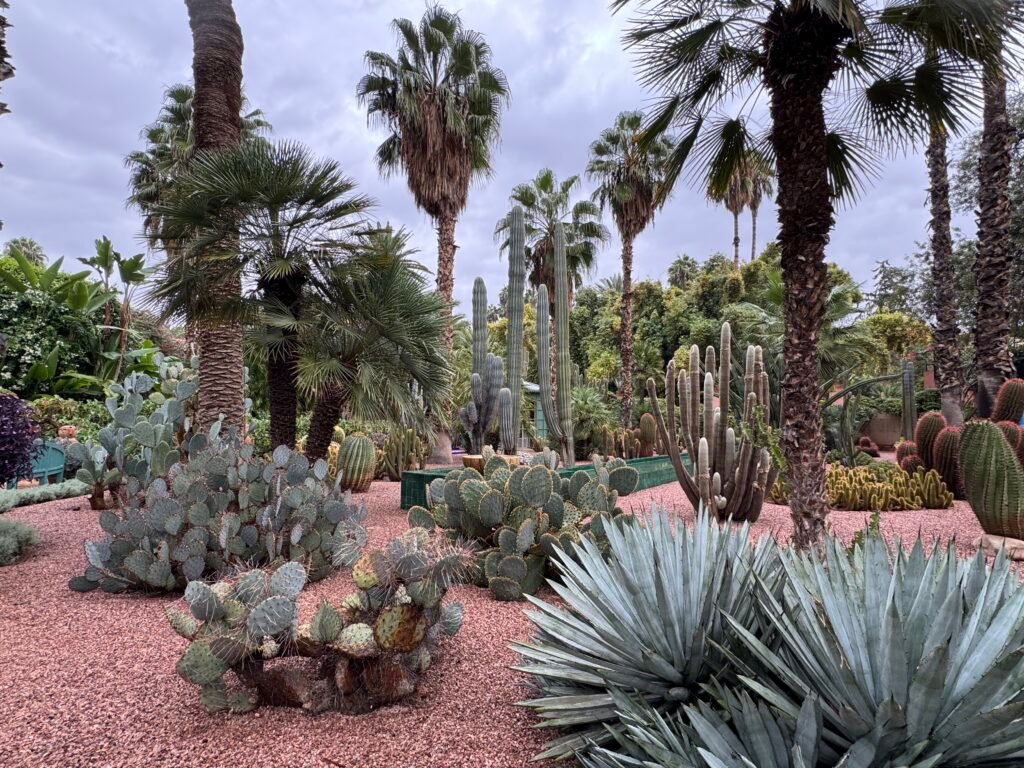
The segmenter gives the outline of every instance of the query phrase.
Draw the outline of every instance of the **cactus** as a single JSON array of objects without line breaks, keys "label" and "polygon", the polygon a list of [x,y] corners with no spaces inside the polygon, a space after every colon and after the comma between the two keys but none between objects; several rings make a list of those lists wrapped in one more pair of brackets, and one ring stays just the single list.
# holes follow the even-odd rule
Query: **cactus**
[{"label": "cactus", "polygon": [[400,481],[403,472],[414,468],[424,455],[424,443],[411,428],[393,432],[389,434],[380,453],[380,465],[388,479],[394,481]]},{"label": "cactus", "polygon": [[901,471],[898,467],[887,462],[875,462],[869,465],[852,468],[840,466],[830,466],[826,474],[826,490],[831,507],[841,510],[866,511],[887,511],[948,508],[953,503],[953,495],[936,471],[919,468],[911,475]]},{"label": "cactus", "polygon": [[895,456],[897,463],[901,463],[903,459],[909,456],[917,454],[917,444],[910,440],[904,440],[897,445],[896,448]]},{"label": "cactus", "polygon": [[374,477],[376,464],[376,450],[371,438],[361,433],[356,433],[345,438],[340,447],[338,461],[342,489],[358,493],[368,490]]},{"label": "cactus", "polygon": [[[557,366],[552,367],[550,348],[551,340],[550,313],[547,286],[539,285],[536,302],[536,318],[540,399],[549,433],[557,441],[563,464],[567,466],[575,465],[574,442],[574,425],[571,395],[571,380],[572,370],[569,353],[569,339],[568,276],[565,251],[566,247],[564,229],[560,223],[555,226],[554,249],[554,309],[555,315],[554,330],[557,360]],[[553,370],[557,390],[553,396],[551,390],[551,376]]]},{"label": "cactus", "polygon": [[650,413],[644,413],[640,419],[639,437],[641,449],[640,454],[644,457],[649,457],[654,455],[657,442],[657,425],[654,416]]},{"label": "cactus", "polygon": [[1007,379],[1000,387],[997,393],[995,407],[991,418],[993,422],[1008,421],[1019,425],[1024,415],[1024,379]]},{"label": "cactus", "polygon": [[939,411],[932,411],[922,415],[919,419],[915,428],[914,441],[917,447],[917,451],[923,465],[927,469],[933,469],[934,446],[935,440],[941,430],[947,426],[945,419]]},{"label": "cactus", "polygon": [[[457,469],[433,481],[428,489],[429,509],[414,506],[409,512],[409,525],[441,528],[452,541],[469,540],[478,548],[478,585],[489,587],[498,600],[516,600],[537,590],[546,575],[549,557],[559,549],[571,549],[584,535],[594,540],[601,549],[607,548],[604,524],[624,514],[617,504],[619,498],[634,491],[639,481],[639,474],[621,459],[594,459],[595,478],[581,470],[565,481],[555,471],[559,456],[549,449],[532,457],[530,464],[513,468],[500,456],[486,448],[483,475],[472,469]],[[367,569],[357,567],[357,579]]]},{"label": "cactus", "polygon": [[488,353],[487,308],[486,287],[482,278],[477,277],[474,282],[472,302],[472,373],[470,379],[470,401],[459,410],[459,419],[470,440],[470,453],[474,455],[482,454],[487,435],[498,415],[500,402],[509,402],[500,397],[504,375],[501,357]]},{"label": "cactus", "polygon": [[966,497],[986,533],[1017,539],[1024,539],[1024,469],[1002,431],[993,423],[982,421],[971,421],[963,427],[960,443],[963,484]]},{"label": "cactus", "polygon": [[352,549],[363,546],[367,536],[361,525],[366,515],[365,508],[352,504],[350,496],[326,484],[327,465],[322,459],[311,466],[305,456],[279,445],[269,462],[253,455],[253,446],[242,443],[233,429],[221,437],[219,422],[205,435],[192,436],[188,444],[189,461],[176,463],[144,489],[135,475],[124,483],[128,506],[120,512],[103,510],[98,521],[107,536],[99,541],[86,541],[84,547],[88,566],[84,574],[69,581],[69,587],[75,591],[140,589],[150,591],[180,590],[185,584],[238,565],[289,560],[302,563],[312,579],[324,578],[336,564],[350,564]]},{"label": "cactus", "polygon": [[925,469],[924,463],[917,454],[910,454],[900,461],[899,466],[907,475],[912,476],[920,469]]},{"label": "cactus", "polygon": [[[731,378],[731,328],[727,322],[722,327],[717,388],[721,407],[714,408],[716,355],[713,346],[706,349],[704,381],[701,387],[699,349],[691,346],[688,369],[681,370],[677,377],[674,360],[669,362],[665,378],[666,406],[663,414],[654,379],[648,378],[647,387],[662,443],[666,447],[678,480],[694,509],[703,504],[720,518],[756,522],[766,495],[774,485],[777,472],[768,449],[770,438],[767,415],[769,406],[768,375],[764,370],[761,347],[748,346],[746,354],[742,423],[739,432],[729,426]],[[681,445],[695,461],[696,475],[692,475],[682,464],[679,453]],[[676,405],[678,396],[681,438],[677,430]]]},{"label": "cactus", "polygon": [[522,381],[524,362],[524,305],[526,265],[525,260],[525,225],[522,207],[514,206],[510,214],[508,287],[507,304],[507,385],[510,407],[508,411],[499,408],[501,415],[501,437],[505,455],[516,455],[518,431],[521,417]]},{"label": "cactus", "polygon": [[955,498],[964,498],[960,475],[960,429],[955,427],[944,427],[935,438],[933,449],[932,467],[936,470],[949,490],[953,492]]},{"label": "cactus", "polygon": [[[269,574],[256,569],[210,586],[198,581],[189,584],[184,597],[195,619],[172,607],[166,612],[173,629],[191,642],[175,667],[180,677],[200,687],[200,701],[207,712],[247,712],[259,705],[264,695],[270,704],[301,707],[314,714],[334,708],[349,714],[363,713],[413,694],[421,675],[430,667],[440,635],[457,633],[464,611],[458,603],[441,604],[446,593],[471,567],[472,556],[442,540],[433,540],[421,529],[412,529],[369,555],[389,589],[363,588],[336,605],[322,600],[309,624],[298,625],[298,599],[307,580],[305,569],[297,563],[285,563]],[[294,667],[287,686],[281,686],[274,669],[279,660],[290,657],[318,660],[314,667]],[[420,566],[413,575],[402,564],[415,558]]]}]

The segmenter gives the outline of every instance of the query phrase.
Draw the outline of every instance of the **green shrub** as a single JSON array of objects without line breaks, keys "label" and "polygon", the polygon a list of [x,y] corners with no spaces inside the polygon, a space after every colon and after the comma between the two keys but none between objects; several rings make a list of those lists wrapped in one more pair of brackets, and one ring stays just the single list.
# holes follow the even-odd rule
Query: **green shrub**
[{"label": "green shrub", "polygon": [[29,506],[59,499],[73,498],[85,495],[89,492],[89,486],[76,480],[72,479],[59,483],[28,487],[20,489],[0,490],[0,513],[6,512],[13,508],[23,506]]},{"label": "green shrub", "polygon": [[0,566],[8,565],[12,563],[30,547],[38,543],[39,539],[37,532],[29,526],[23,523],[0,518]]}]

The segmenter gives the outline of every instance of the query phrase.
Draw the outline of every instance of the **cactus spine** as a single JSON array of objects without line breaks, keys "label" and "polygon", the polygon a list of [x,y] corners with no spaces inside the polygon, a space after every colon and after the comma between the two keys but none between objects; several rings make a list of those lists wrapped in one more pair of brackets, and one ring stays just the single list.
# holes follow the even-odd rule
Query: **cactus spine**
[{"label": "cactus spine", "polygon": [[557,223],[555,230],[554,257],[555,290],[554,303],[557,364],[555,374],[557,391],[553,397],[551,392],[550,315],[547,287],[543,284],[538,288],[536,314],[538,350],[540,399],[549,432],[558,441],[563,464],[567,466],[575,465],[574,448],[574,427],[571,396],[571,379],[572,369],[569,358],[568,313],[568,278],[565,249],[565,237],[562,225]]},{"label": "cactus spine", "polygon": [[955,498],[963,498],[960,475],[960,429],[956,427],[946,427],[940,431],[936,437],[933,450],[933,467],[938,473],[949,490],[953,493]]},{"label": "cactus spine", "polygon": [[961,456],[965,494],[983,529],[990,534],[1020,539],[1024,538],[1024,469],[999,427],[987,421],[973,421],[964,426],[961,437]]},{"label": "cactus spine", "polygon": [[521,413],[522,394],[525,274],[525,225],[522,207],[513,206],[509,234],[509,258],[507,310],[508,327],[507,332],[507,388],[509,392],[510,411],[507,420],[502,413],[502,442],[505,455],[515,455],[517,450],[517,439]]},{"label": "cactus spine", "polygon": [[375,474],[376,460],[376,450],[371,438],[361,433],[356,433],[345,438],[340,447],[338,459],[338,468],[341,474],[341,489],[346,490],[351,490],[358,493],[369,489]]},{"label": "cactus spine", "polygon": [[925,468],[929,469],[933,468],[934,445],[939,432],[947,426],[945,419],[939,411],[931,411],[921,416],[917,423],[914,436],[919,456]]},{"label": "cactus spine", "polygon": [[998,390],[995,407],[992,417],[992,422],[1009,421],[1015,424],[1020,424],[1024,411],[1024,379],[1017,379],[1006,380]]},{"label": "cactus spine", "polygon": [[459,418],[470,439],[470,450],[472,454],[481,455],[487,435],[497,415],[499,404],[499,394],[504,376],[501,358],[488,352],[487,307],[486,287],[482,278],[477,277],[473,287],[472,352],[473,371],[470,381],[470,401],[459,410]]},{"label": "cactus spine", "polygon": [[[665,410],[663,414],[654,379],[648,378],[647,388],[662,443],[666,448],[679,482],[694,508],[702,504],[722,519],[755,521],[759,515],[765,496],[774,484],[777,473],[766,446],[758,446],[752,441],[767,428],[767,410],[769,406],[768,374],[764,371],[761,347],[747,348],[744,382],[743,421],[748,429],[739,435],[728,424],[729,414],[731,367],[731,327],[726,323],[722,327],[718,365],[714,348],[708,347],[705,359],[705,376],[701,387],[699,350],[695,346],[690,349],[689,369],[676,373],[674,361],[670,361],[666,372],[665,391]],[[696,476],[690,474],[682,464],[679,454],[680,446],[696,459]],[[719,408],[714,408],[715,378],[713,371],[718,367]],[[676,425],[676,407],[678,397],[681,440]]]}]

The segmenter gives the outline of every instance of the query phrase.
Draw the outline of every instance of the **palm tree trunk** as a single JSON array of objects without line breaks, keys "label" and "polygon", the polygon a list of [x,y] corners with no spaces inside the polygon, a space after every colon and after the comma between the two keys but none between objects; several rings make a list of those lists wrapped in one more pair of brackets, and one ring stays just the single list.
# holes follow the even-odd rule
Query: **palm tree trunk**
[{"label": "palm tree trunk", "polygon": [[975,366],[979,391],[983,388],[988,397],[978,397],[979,405],[994,403],[996,391],[1002,382],[1014,374],[1009,347],[1009,288],[1010,266],[1009,241],[1009,183],[1011,171],[1011,133],[1006,104],[1006,78],[1001,66],[987,68],[984,77],[984,99],[983,126],[979,167],[978,249],[973,271],[977,293],[974,322]]},{"label": "palm tree trunk", "polygon": [[829,508],[825,491],[825,467],[820,398],[818,339],[827,295],[827,273],[824,257],[834,219],[829,179],[823,95],[837,67],[835,50],[847,33],[842,27],[807,5],[797,12],[776,5],[765,30],[769,39],[765,78],[771,95],[772,143],[777,158],[779,235],[784,283],[784,374],[780,396],[786,407],[780,443],[788,468],[794,546],[801,548],[819,546],[824,537]]},{"label": "palm tree trunk", "polygon": [[[297,382],[298,342],[295,328],[286,328],[282,330],[283,343],[268,354],[267,369],[268,401],[270,420],[269,436],[272,447],[283,445],[293,448],[297,440],[296,424],[298,403]],[[302,287],[298,280],[286,277],[267,281],[264,288],[264,295],[287,309],[296,320],[301,316]]]},{"label": "palm tree trunk", "polygon": [[312,461],[325,457],[333,437],[334,429],[341,415],[343,400],[343,394],[339,388],[331,387],[318,394],[311,416],[308,436],[306,441],[305,454]]},{"label": "palm tree trunk", "polygon": [[750,261],[753,262],[757,256],[757,224],[758,208],[752,205],[750,209],[751,215],[751,252]]},{"label": "palm tree trunk", "polygon": [[622,239],[622,292],[621,315],[621,335],[620,340],[622,385],[620,402],[621,412],[621,423],[624,430],[632,427],[633,398],[633,369],[634,361],[633,338],[633,294],[632,285],[633,239],[623,234]]},{"label": "palm tree trunk", "polygon": [[739,236],[739,212],[733,212],[734,224],[734,235],[733,239],[734,255],[734,268],[738,270],[740,261],[739,260],[740,234]]},{"label": "palm tree trunk", "polygon": [[[197,151],[236,147],[240,141],[240,121],[243,39],[230,0],[185,0],[193,38],[194,112],[195,146]],[[200,426],[208,425],[223,415],[226,426],[244,427],[244,366],[242,344],[242,327],[240,321],[223,317],[201,321],[199,333],[200,362],[197,420]],[[217,287],[217,296],[228,306],[236,304],[241,298],[241,275],[221,282]]]},{"label": "palm tree trunk", "polygon": [[[446,303],[447,322],[445,326],[443,340],[447,357],[451,359],[453,344],[453,326],[451,321],[454,278],[454,265],[456,249],[455,236],[455,217],[451,215],[442,215],[438,220],[438,251],[437,292]],[[453,418],[453,405],[449,402],[438,420],[436,432],[436,441],[431,455],[428,461],[435,464],[450,464],[452,459],[451,450],[451,436],[448,426]]]},{"label": "palm tree trunk", "polygon": [[[934,290],[934,304],[932,310],[935,317],[933,350],[935,373],[941,400],[941,410],[949,426],[962,426],[964,418],[961,405],[963,382],[956,315],[956,296],[951,289]],[[942,286],[949,281],[954,269],[952,245],[946,134],[942,126],[934,125],[931,130],[927,156],[930,186],[932,278],[934,286]]]}]

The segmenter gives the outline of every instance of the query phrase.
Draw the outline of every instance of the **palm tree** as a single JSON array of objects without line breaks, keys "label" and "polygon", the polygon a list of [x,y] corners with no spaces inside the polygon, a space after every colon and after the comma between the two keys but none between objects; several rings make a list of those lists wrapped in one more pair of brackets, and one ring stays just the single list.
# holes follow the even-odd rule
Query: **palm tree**
[{"label": "palm tree", "polygon": [[354,247],[355,258],[311,278],[312,300],[300,323],[299,383],[302,390],[316,397],[305,451],[311,459],[325,455],[341,412],[366,420],[383,419],[424,429],[430,426],[422,414],[436,411],[451,399],[452,366],[441,342],[449,323],[442,298],[426,289],[425,269],[413,260],[407,231],[386,227],[361,233]]},{"label": "palm tree", "polygon": [[699,266],[695,259],[685,254],[676,257],[669,266],[667,272],[668,285],[681,289],[685,289],[690,280],[698,274],[699,270]]},{"label": "palm tree", "polygon": [[705,194],[710,201],[723,205],[733,215],[733,265],[735,269],[739,270],[739,250],[740,244],[739,223],[740,216],[749,203],[749,191],[742,169],[736,169],[725,184],[711,184]]},{"label": "palm tree", "polygon": [[1007,111],[1006,76],[1002,61],[1002,46],[1000,42],[994,46],[994,58],[985,69],[983,80],[984,108],[979,164],[978,250],[973,270],[978,293],[974,317],[975,370],[979,392],[983,391],[988,396],[979,398],[980,415],[986,416],[985,407],[994,402],[996,391],[1005,379],[1014,375],[1009,343],[1010,332],[1009,309],[1010,254],[1009,247],[1010,215],[1009,190],[1012,157],[1011,146],[1013,133]]},{"label": "palm tree", "polygon": [[37,267],[45,267],[47,264],[47,257],[41,245],[33,239],[28,237],[18,237],[7,241],[4,245],[2,253],[2,257],[7,258],[11,256],[12,252],[16,250],[31,264]]},{"label": "palm tree", "polygon": [[[197,151],[230,149],[240,145],[240,124],[243,38],[230,0],[186,0],[193,40],[194,118],[194,146]],[[222,415],[227,426],[244,427],[244,372],[242,324],[239,318],[228,315],[203,319],[199,334],[199,385],[197,420],[199,425],[209,425]],[[237,303],[241,296],[241,278],[224,281],[215,288],[225,304]],[[203,260],[214,254],[203,254]]]},{"label": "palm tree", "polygon": [[[593,268],[598,250],[609,238],[609,232],[601,222],[601,208],[586,197],[573,202],[572,195],[581,184],[579,175],[572,175],[560,183],[551,169],[543,168],[531,182],[515,186],[510,196],[510,204],[524,209],[526,256],[530,271],[529,278],[533,288],[546,284],[551,291],[554,285],[553,263],[555,226],[561,224],[565,233],[567,266],[570,276],[570,302],[573,289],[582,285],[585,275]],[[503,253],[509,248],[508,235],[511,218],[509,213],[496,223],[494,235]]]},{"label": "palm tree", "polygon": [[590,159],[586,170],[588,177],[599,184],[593,195],[602,208],[610,206],[622,244],[621,339],[620,350],[622,377],[620,394],[622,427],[629,429],[632,425],[633,391],[633,299],[632,280],[633,246],[635,239],[653,220],[656,211],[665,201],[662,188],[667,159],[672,149],[672,142],[663,136],[641,146],[638,141],[644,118],[639,110],[619,113],[612,127],[604,130],[590,148]]},{"label": "palm tree", "polygon": [[[152,295],[163,303],[164,315],[179,313],[198,315],[221,311],[219,294],[211,287],[243,277],[255,314],[249,339],[266,356],[271,445],[296,445],[298,335],[307,284],[314,270],[333,267],[348,247],[347,234],[365,224],[365,214],[374,201],[355,192],[355,184],[333,160],[315,158],[305,146],[291,142],[272,144],[261,141],[245,143],[233,150],[196,154],[187,171],[176,178],[166,201],[151,210],[163,222],[162,237],[179,245],[164,263],[162,281]],[[218,262],[197,258],[197,253],[228,252],[230,256]]]},{"label": "palm tree", "polygon": [[[356,88],[360,102],[366,104],[369,118],[390,133],[376,151],[377,167],[386,176],[403,171],[417,206],[434,219],[438,234],[437,286],[448,322],[444,337],[445,348],[450,354],[452,343],[450,315],[453,292],[456,219],[466,206],[470,182],[474,176],[491,173],[491,150],[499,135],[501,111],[509,102],[509,88],[504,73],[491,63],[491,50],[481,34],[465,28],[458,14],[436,5],[428,7],[418,26],[404,17],[393,21],[399,47],[397,56],[370,50],[364,55],[368,71]],[[442,429],[432,460],[450,462],[450,434]],[[450,404],[445,407],[445,420],[451,419]]]},{"label": "palm tree", "polygon": [[[780,444],[788,466],[795,546],[816,545],[824,534],[827,512],[818,367],[818,342],[827,293],[826,247],[834,221],[834,202],[855,192],[873,163],[867,147],[895,148],[924,136],[934,118],[955,130],[971,102],[972,55],[987,55],[985,43],[1020,21],[1000,18],[992,2],[966,4],[958,0],[910,0],[886,6],[862,0],[784,0],[740,3],[729,0],[612,0],[614,9],[636,4],[642,8],[626,38],[636,47],[643,81],[668,93],[648,132],[654,136],[676,122],[683,130],[670,164],[667,183],[670,187],[691,155],[700,170],[693,172],[707,189],[724,189],[750,152],[764,146],[773,152],[778,184],[779,241],[785,288],[785,370],[782,395],[786,413]],[[751,133],[750,116],[764,93],[772,125],[761,141]],[[925,59],[924,50],[932,42],[950,55]],[[720,112],[737,104],[741,114],[727,119]]]},{"label": "palm tree", "polygon": [[747,206],[751,215],[751,252],[750,261],[753,262],[757,257],[757,221],[759,209],[765,197],[769,197],[775,192],[772,181],[774,176],[767,161],[765,161],[759,152],[751,164],[745,166],[748,186],[748,197]]}]

